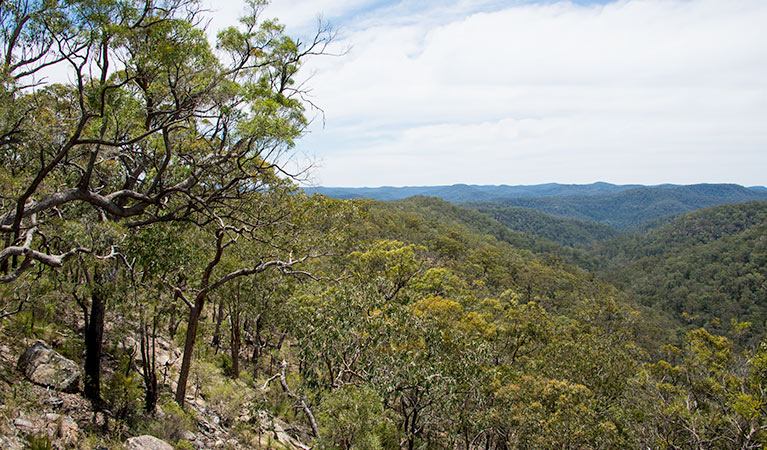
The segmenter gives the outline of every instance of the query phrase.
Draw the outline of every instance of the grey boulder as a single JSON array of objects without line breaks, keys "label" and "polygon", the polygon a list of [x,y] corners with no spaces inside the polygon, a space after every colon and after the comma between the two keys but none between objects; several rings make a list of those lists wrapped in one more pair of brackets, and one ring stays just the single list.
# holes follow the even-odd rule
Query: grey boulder
[{"label": "grey boulder", "polygon": [[58,353],[44,342],[38,341],[22,354],[17,365],[20,370],[31,382],[65,392],[78,392],[81,376],[81,372],[77,364]]}]

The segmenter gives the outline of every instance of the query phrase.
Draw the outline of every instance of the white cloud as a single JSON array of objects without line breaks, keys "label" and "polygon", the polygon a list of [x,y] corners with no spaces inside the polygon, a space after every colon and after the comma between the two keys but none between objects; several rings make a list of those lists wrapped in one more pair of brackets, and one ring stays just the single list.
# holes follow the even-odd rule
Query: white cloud
[{"label": "white cloud", "polygon": [[767,2],[760,0],[628,0],[584,6],[566,2],[431,2],[400,1],[374,8],[371,0],[274,1],[266,13],[305,30],[320,10],[341,28],[343,38],[338,47],[353,46],[347,56],[314,59],[310,65],[313,100],[326,111],[326,128],[315,127],[299,147],[323,160],[316,179],[324,185],[440,184],[456,182],[485,183],[588,182],[598,180],[651,183],[662,182],[732,181],[747,184],[766,184],[760,169],[767,166],[767,13]]}]

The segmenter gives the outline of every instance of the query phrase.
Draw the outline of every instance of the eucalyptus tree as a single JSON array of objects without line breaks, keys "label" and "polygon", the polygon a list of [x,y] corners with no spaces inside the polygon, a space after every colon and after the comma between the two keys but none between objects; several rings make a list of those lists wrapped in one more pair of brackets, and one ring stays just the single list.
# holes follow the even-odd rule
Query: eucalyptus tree
[{"label": "eucalyptus tree", "polygon": [[[117,222],[129,229],[160,222],[185,221],[205,229],[216,229],[213,233],[223,246],[233,231],[252,227],[240,215],[248,193],[270,190],[275,176],[286,180],[301,175],[287,170],[286,156],[307,124],[302,87],[295,81],[301,63],[308,56],[324,53],[333,35],[323,26],[306,44],[290,38],[278,22],[259,19],[265,2],[252,0],[239,26],[220,31],[215,52],[208,42],[199,0],[82,0],[58,1],[8,0],[0,8],[1,39],[0,95],[4,107],[0,117],[0,241],[0,281],[10,284],[37,265],[57,268],[74,255],[98,251],[85,238],[59,239],[61,221],[93,213],[97,220]],[[46,84],[44,77],[56,71],[70,81]],[[120,242],[116,242],[100,257],[118,256]],[[91,309],[104,308],[98,295],[91,298]]]},{"label": "eucalyptus tree", "polygon": [[[75,253],[92,250],[73,242],[59,250],[45,246],[45,236],[56,232],[45,227],[53,216],[67,215],[76,203],[86,203],[106,219],[127,219],[126,226],[135,227],[160,221],[189,220],[202,224],[236,217],[242,194],[258,188],[260,176],[269,169],[290,177],[298,174],[286,172],[282,158],[306,125],[301,91],[294,79],[304,57],[324,52],[332,36],[323,27],[307,46],[284,35],[284,27],[273,21],[258,21],[263,2],[253,1],[240,29],[232,27],[218,34],[218,54],[208,44],[198,0],[84,0],[63,2],[3,1],[2,34],[3,40],[2,93],[5,111],[0,126],[0,151],[3,155],[0,227],[5,242],[0,258],[6,269],[2,281],[11,282],[37,263],[58,267]],[[46,85],[38,78],[51,67],[66,72],[72,82]]]},{"label": "eucalyptus tree", "polygon": [[200,261],[191,268],[186,268],[165,282],[175,295],[189,307],[182,361],[175,398],[179,404],[184,405],[187,384],[199,323],[207,301],[212,293],[242,278],[253,276],[272,270],[285,274],[300,276],[309,274],[298,270],[297,266],[316,254],[305,245],[300,233],[301,222],[292,213],[296,210],[289,203],[300,202],[301,197],[286,183],[275,176],[270,182],[270,188],[262,192],[256,191],[245,195],[237,226],[228,224],[222,220],[205,225],[193,238],[200,241],[189,244],[202,248]]}]

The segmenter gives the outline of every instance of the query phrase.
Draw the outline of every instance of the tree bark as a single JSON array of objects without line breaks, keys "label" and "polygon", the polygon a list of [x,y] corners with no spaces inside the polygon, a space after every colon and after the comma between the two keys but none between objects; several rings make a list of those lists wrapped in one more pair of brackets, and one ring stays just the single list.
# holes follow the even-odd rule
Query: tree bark
[{"label": "tree bark", "polygon": [[260,361],[260,357],[262,353],[261,326],[261,320],[262,314],[259,314],[255,320],[255,326],[254,347],[251,359],[253,366],[253,373],[254,377],[258,375],[258,370]]},{"label": "tree bark", "polygon": [[320,434],[318,426],[314,416],[311,410],[303,398],[292,392],[288,387],[286,374],[287,362],[283,359],[281,363],[281,368],[279,376],[280,383],[283,390],[290,398],[297,402],[297,405],[302,409],[308,420],[313,433],[315,437],[319,438]]},{"label": "tree bark", "polygon": [[171,340],[175,339],[175,336],[178,330],[180,324],[180,320],[181,319],[177,320],[177,315],[178,313],[174,298],[174,302],[171,305],[169,313],[168,329],[168,333]]},{"label": "tree bark", "polygon": [[230,310],[230,320],[231,340],[230,344],[232,364],[232,379],[238,379],[240,370],[239,363],[239,358],[241,342],[240,317],[238,306],[233,305]]},{"label": "tree bark", "polygon": [[[215,349],[214,353],[217,354],[220,348],[221,340],[221,326],[223,318],[223,311],[224,303],[223,299],[220,299],[219,302],[217,315],[215,320],[216,324],[214,333],[212,343]],[[215,302],[213,305],[213,309],[215,312]]]},{"label": "tree bark", "polygon": [[156,339],[157,317],[155,312],[150,342],[149,324],[142,323],[141,330],[141,349],[143,376],[145,387],[145,411],[151,414],[154,413],[159,397],[159,391],[156,372]]},{"label": "tree bark", "polygon": [[182,408],[185,406],[186,390],[191,364],[192,355],[193,353],[200,316],[205,302],[205,296],[196,298],[194,306],[190,309],[185,341],[181,368],[179,374],[178,383],[175,395],[175,400]]},{"label": "tree bark", "polygon": [[100,389],[100,366],[103,344],[103,336],[105,309],[105,303],[101,293],[97,291],[91,297],[91,311],[85,338],[85,344],[86,350],[84,370],[85,374],[84,379],[84,396],[97,404],[101,402]]}]

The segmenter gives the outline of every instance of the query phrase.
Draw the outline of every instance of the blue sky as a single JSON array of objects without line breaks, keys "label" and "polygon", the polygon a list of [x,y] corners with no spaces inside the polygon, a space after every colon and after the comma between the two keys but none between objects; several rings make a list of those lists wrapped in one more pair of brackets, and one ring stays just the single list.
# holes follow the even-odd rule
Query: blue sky
[{"label": "blue sky", "polygon": [[[426,185],[460,183],[488,184],[587,183],[600,180],[618,183],[660,183],[733,182],[746,185],[767,184],[763,171],[767,164],[767,25],[767,3],[763,0],[699,0],[533,1],[459,0],[451,1],[273,0],[265,15],[278,17],[298,37],[312,31],[319,13],[340,31],[335,49],[350,49],[345,56],[317,58],[304,67],[314,102],[324,109],[324,123],[319,115],[305,137],[297,144],[296,164],[314,163],[311,183],[332,186]],[[215,6],[214,23],[231,23],[237,11],[233,1]]]}]

